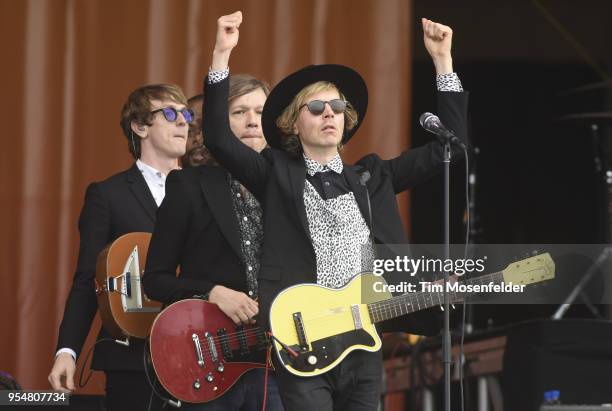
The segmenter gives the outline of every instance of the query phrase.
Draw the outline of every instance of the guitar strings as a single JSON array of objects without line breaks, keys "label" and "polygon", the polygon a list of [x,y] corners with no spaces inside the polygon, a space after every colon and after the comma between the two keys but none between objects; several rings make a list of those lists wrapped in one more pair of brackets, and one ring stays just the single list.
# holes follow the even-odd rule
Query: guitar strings
[{"label": "guitar strings", "polygon": [[[392,309],[397,315],[397,308],[399,304],[407,305],[406,302],[413,308],[415,300],[418,308],[419,309],[410,311],[405,314],[434,306],[437,304],[433,302],[433,295],[437,295],[439,303],[443,303],[440,297],[444,293],[436,292],[428,292],[430,293],[420,293],[414,294],[406,293],[390,299],[368,304],[370,314],[378,315],[391,314]],[[493,279],[503,274],[503,271],[488,274],[471,279],[473,282],[482,281],[486,279]],[[419,298],[422,296],[424,304],[423,308],[420,307]],[[432,303],[429,307],[425,295],[427,294],[429,295],[429,299]],[[386,318],[382,317],[375,320],[383,320]],[[452,293],[453,298],[458,293]]]},{"label": "guitar strings", "polygon": [[[204,337],[198,337],[200,343],[205,343],[201,345],[202,352],[207,354],[211,354],[211,350],[209,344],[210,340],[213,340],[213,343],[218,343],[219,345],[223,342],[231,343],[234,342],[238,342],[240,345],[240,337],[247,339],[251,337],[256,336],[261,332],[261,328],[252,328],[254,329],[245,330],[227,334],[223,336],[216,337],[212,336],[210,338]],[[217,349],[217,344],[215,344],[215,349]],[[227,341],[220,341],[224,339]]]},{"label": "guitar strings", "polygon": [[[227,339],[227,343],[236,342],[240,343],[238,335],[240,333],[244,333],[246,339],[257,335],[257,332],[261,329],[257,328],[259,329],[254,329],[242,331],[241,332],[231,333],[233,340],[229,338]],[[203,354],[206,354],[212,357],[212,351],[210,347],[208,338],[204,337],[205,338],[199,338],[199,343],[206,343],[201,345],[201,350]],[[226,337],[211,337],[214,343],[218,343],[219,346],[222,342],[219,340]],[[215,344],[215,349],[217,352],[217,357],[219,352],[220,350],[222,356],[224,351],[217,348],[217,344]]]},{"label": "guitar strings", "polygon": [[[443,294],[439,292],[430,292],[428,293],[419,293],[413,294],[407,293],[394,298],[368,304],[368,312],[374,321],[385,318],[387,314],[403,315],[401,305],[403,304],[407,310],[410,305],[410,310],[406,314],[423,309],[432,307],[442,302],[441,295]],[[202,352],[209,355],[212,353],[209,345],[210,341],[221,344],[223,342],[229,343],[236,342],[240,343],[241,339],[262,335],[263,331],[259,327],[228,333],[223,336],[198,337],[199,342],[203,343]],[[320,326],[332,322],[337,322],[334,314],[324,314],[318,316],[303,318],[308,321],[319,320],[318,328],[308,327],[311,329],[323,328]],[[478,281],[482,282],[486,279],[492,279],[504,272],[496,272],[471,279],[473,281]],[[325,317],[330,317],[330,320],[324,321],[319,321]],[[438,303],[434,302],[434,296],[437,296]],[[454,298],[457,293],[451,294]],[[418,310],[413,310],[415,305]],[[421,309],[421,302],[424,304]]]}]

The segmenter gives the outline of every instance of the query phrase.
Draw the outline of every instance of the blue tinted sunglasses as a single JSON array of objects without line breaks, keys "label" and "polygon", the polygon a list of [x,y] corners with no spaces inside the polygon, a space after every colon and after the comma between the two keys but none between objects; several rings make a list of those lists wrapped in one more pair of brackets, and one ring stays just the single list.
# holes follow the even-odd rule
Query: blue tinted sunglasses
[{"label": "blue tinted sunglasses", "polygon": [[188,108],[184,108],[180,110],[176,110],[175,108],[171,107],[166,107],[151,111],[151,115],[161,111],[168,122],[175,122],[178,118],[178,113],[180,112],[184,118],[187,123],[192,123],[194,119],[194,111]]}]

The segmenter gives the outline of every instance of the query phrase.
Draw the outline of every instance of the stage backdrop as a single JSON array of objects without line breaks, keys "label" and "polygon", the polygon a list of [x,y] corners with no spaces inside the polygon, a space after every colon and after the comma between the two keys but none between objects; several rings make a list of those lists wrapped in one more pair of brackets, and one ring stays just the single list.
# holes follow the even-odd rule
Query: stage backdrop
[{"label": "stage backdrop", "polygon": [[[0,0],[0,33],[3,43],[0,77],[2,86],[3,148],[0,152],[1,237],[0,242],[0,301],[3,318],[0,345],[0,369],[11,372],[26,389],[48,389],[47,377],[53,362],[57,332],[72,279],[78,248],[77,220],[87,184],[128,168],[132,161],[119,127],[119,110],[130,91],[146,83],[168,82],[180,85],[188,96],[200,92],[202,78],[209,66],[218,16],[240,10],[244,13],[239,45],[231,58],[232,73],[249,72],[273,84],[301,66],[319,63],[341,63],[354,67],[365,77],[371,95],[367,120],[347,149],[345,159],[351,161],[372,150],[387,158],[410,146],[410,64],[413,48],[422,47],[422,38],[410,38],[421,17],[412,15],[412,1],[320,0],[305,1],[279,0],[179,0]],[[102,380],[98,375],[81,393],[101,392]],[[88,338],[88,347],[99,330],[98,324]],[[433,75],[423,79],[436,89]],[[404,211],[408,208],[406,197],[399,200]]]}]

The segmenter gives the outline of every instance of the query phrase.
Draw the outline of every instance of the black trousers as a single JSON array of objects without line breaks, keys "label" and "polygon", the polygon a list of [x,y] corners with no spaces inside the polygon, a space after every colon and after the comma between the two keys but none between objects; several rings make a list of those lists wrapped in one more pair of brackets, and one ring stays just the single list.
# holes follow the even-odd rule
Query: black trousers
[{"label": "black trousers", "polygon": [[[107,411],[146,411],[150,409],[152,411],[158,411],[162,409],[162,401],[155,395],[151,396],[152,392],[145,375],[143,371],[109,371],[105,371],[106,379],[106,405]],[[155,388],[160,391],[158,383]]]},{"label": "black trousers", "polygon": [[349,354],[340,364],[330,371],[322,375],[314,377],[298,377],[288,372],[279,364],[275,366],[280,393],[285,410],[290,411],[299,410],[336,411],[377,411],[382,393],[382,352],[369,352],[358,350]]},{"label": "black trousers", "polygon": [[[239,379],[224,395],[217,399],[207,403],[199,404],[185,404],[181,409],[187,411],[261,411],[262,407],[264,390],[265,376],[265,369],[255,369],[248,372]],[[283,411],[283,407],[279,394],[274,371],[268,374],[268,380],[266,404],[266,411]]]}]

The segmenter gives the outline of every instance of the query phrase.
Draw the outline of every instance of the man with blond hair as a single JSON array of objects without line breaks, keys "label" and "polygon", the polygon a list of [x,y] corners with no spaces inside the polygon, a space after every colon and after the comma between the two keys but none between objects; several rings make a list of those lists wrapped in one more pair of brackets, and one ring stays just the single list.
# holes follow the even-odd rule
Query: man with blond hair
[{"label": "man with blond hair", "polygon": [[[262,202],[264,210],[264,239],[259,277],[260,321],[267,325],[271,302],[280,291],[300,283],[314,283],[333,288],[342,287],[366,266],[375,244],[395,244],[407,242],[394,195],[425,180],[442,170],[443,148],[438,141],[407,151],[390,160],[383,160],[373,153],[352,165],[344,164],[337,150],[351,139],[363,121],[367,107],[367,88],[360,74],[345,66],[328,64],[305,67],[280,81],[271,92],[263,109],[262,124],[270,149],[257,153],[236,142],[227,123],[228,62],[232,49],[238,44],[238,29],[242,22],[242,14],[238,12],[218,19],[216,42],[209,74],[205,82],[205,108],[203,123],[205,143],[215,158],[235,176]],[[284,406],[290,410],[376,410],[382,390],[382,353],[356,350],[346,356],[341,364],[324,374],[313,377],[298,377],[278,366],[277,379]],[[466,138],[467,96],[452,68],[451,48],[452,30],[448,27],[423,18],[424,42],[437,71],[439,113],[443,122],[462,139]],[[425,313],[409,316],[405,325],[414,332],[435,334],[437,323]]]}]

